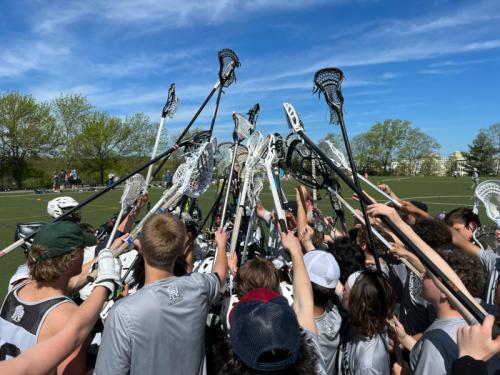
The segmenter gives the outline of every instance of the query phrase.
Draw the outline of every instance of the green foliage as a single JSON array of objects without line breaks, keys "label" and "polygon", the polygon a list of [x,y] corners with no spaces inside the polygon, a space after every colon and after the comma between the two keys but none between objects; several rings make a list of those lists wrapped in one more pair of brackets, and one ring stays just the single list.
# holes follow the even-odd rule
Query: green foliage
[{"label": "green foliage", "polygon": [[484,129],[482,128],[469,146],[469,151],[463,154],[467,160],[467,168],[471,171],[476,167],[480,175],[490,175],[495,173],[497,161],[495,157],[496,152],[495,145]]},{"label": "green foliage", "polygon": [[[422,166],[426,161],[425,159],[436,153],[440,146],[434,139],[417,128],[412,128],[410,121],[395,119],[396,120],[388,119],[383,122],[379,122],[374,125],[366,132],[360,134],[353,138],[352,145],[357,165],[360,171],[367,171],[371,174],[375,173],[384,175],[393,173],[393,165],[397,160],[397,173],[404,175],[414,175],[422,173]],[[434,164],[427,160],[426,171]]]},{"label": "green foliage", "polygon": [[0,96],[0,137],[2,156],[2,162],[7,164],[7,171],[10,171],[16,183],[17,188],[22,188],[22,183],[27,167],[26,161],[29,156],[33,156],[50,153],[59,138],[55,120],[50,111],[50,105],[43,103],[37,103],[31,95],[23,95],[15,92],[6,94]]}]

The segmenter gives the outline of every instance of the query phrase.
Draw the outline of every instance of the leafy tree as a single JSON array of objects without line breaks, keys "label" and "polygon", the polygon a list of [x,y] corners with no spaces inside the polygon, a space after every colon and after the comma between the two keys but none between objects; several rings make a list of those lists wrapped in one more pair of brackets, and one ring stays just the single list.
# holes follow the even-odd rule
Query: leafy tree
[{"label": "leafy tree", "polygon": [[12,166],[12,173],[18,189],[22,188],[23,179],[27,166],[27,158],[31,156],[47,153],[53,148],[54,140],[58,139],[57,129],[54,118],[50,112],[50,105],[43,103],[37,103],[31,95],[24,95],[17,93],[9,93],[0,96],[0,136],[1,148],[4,153],[4,157],[8,165]]},{"label": "leafy tree", "polygon": [[432,154],[426,154],[428,155],[423,155],[421,159],[419,159],[420,167],[418,172],[420,175],[427,176],[435,176],[439,175],[440,170],[439,157],[438,155]]},{"label": "leafy tree", "polygon": [[[436,153],[440,147],[436,140],[423,132],[418,128],[409,128],[406,133],[406,135],[400,147],[397,152],[397,155],[400,162],[404,167],[402,171],[403,174],[412,175],[416,175],[419,171],[420,165],[426,157],[430,156]],[[419,174],[423,174],[421,170]]]},{"label": "leafy tree", "polygon": [[[154,146],[159,124],[151,122],[150,117],[142,113],[137,113],[132,116],[126,117],[124,121],[125,126],[131,129],[131,135],[127,147],[130,153],[131,154],[142,158],[146,157],[150,157]],[[168,143],[168,138],[166,129],[162,129],[162,131],[157,152],[157,155],[167,149]]]},{"label": "leafy tree", "polygon": [[469,146],[469,151],[463,154],[467,161],[467,168],[471,171],[475,168],[477,168],[479,173],[483,175],[488,175],[494,173],[495,169],[495,146],[493,142],[487,134],[485,130],[482,128]]},{"label": "leafy tree", "polygon": [[51,106],[59,131],[60,137],[58,141],[59,145],[53,150],[53,154],[57,156],[61,156],[66,159],[66,163],[70,163],[73,160],[69,160],[73,154],[73,152],[67,148],[72,143],[72,139],[81,133],[84,124],[92,109],[86,97],[79,94],[75,94],[73,95],[62,95],[52,101]]},{"label": "leafy tree", "polygon": [[91,112],[85,119],[80,133],[73,138],[71,147],[74,157],[83,162],[86,167],[92,171],[97,171],[99,175],[99,182],[103,184],[106,170],[113,167],[115,163],[119,163],[119,157],[127,151],[133,131],[125,122],[118,118],[114,117],[110,117],[107,113],[101,112]]},{"label": "leafy tree", "polygon": [[500,175],[500,123],[495,123],[491,125],[485,130],[485,131],[488,136],[492,142],[495,148],[495,154],[494,156],[496,161],[495,170],[496,175]]},{"label": "leafy tree", "polygon": [[395,119],[396,120],[388,119],[381,123],[379,122],[374,125],[366,132],[355,137],[353,141],[356,152],[357,158],[360,164],[359,169],[364,169],[379,172],[386,174],[391,171],[393,162],[399,149],[403,144],[406,136],[410,128],[410,121]]}]

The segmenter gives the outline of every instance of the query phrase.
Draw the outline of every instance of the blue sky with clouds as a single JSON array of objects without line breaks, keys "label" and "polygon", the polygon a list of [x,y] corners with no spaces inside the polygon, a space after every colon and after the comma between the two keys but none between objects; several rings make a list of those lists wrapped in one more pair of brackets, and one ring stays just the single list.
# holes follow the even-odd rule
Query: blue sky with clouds
[{"label": "blue sky with clouds", "polygon": [[[262,105],[258,126],[262,132],[287,131],[281,103],[291,101],[300,114],[308,132],[315,139],[339,130],[328,124],[328,112],[324,99],[311,94],[314,71],[327,66],[341,67],[347,77],[344,86],[346,124],[352,137],[386,118],[405,118],[437,139],[444,155],[456,149],[465,149],[480,128],[500,121],[500,1],[436,0],[252,0],[139,0],[105,1],[101,0],[69,1],[7,0],[0,3],[0,92],[15,90],[32,94],[40,100],[50,100],[62,93],[80,93],[86,95],[96,108],[121,116],[143,111],[158,121],[169,84],[175,81],[180,102],[177,114],[168,125],[171,134],[183,128],[216,81],[218,68],[217,50],[228,47],[236,50],[242,63],[236,83],[225,91],[215,132],[221,139],[229,137],[232,128],[231,111],[245,112],[257,101]],[[212,114],[210,106],[197,124],[206,127]]]}]

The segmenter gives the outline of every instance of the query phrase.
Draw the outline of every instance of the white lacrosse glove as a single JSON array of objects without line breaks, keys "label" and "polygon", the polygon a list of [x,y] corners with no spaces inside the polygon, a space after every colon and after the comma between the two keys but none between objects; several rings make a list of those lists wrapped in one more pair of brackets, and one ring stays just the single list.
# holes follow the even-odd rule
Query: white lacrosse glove
[{"label": "white lacrosse glove", "polygon": [[94,283],[95,286],[103,286],[110,290],[110,298],[112,298],[116,289],[121,287],[121,280],[120,276],[121,272],[121,264],[113,255],[110,249],[105,248],[99,253],[98,258],[98,271],[96,279]]}]

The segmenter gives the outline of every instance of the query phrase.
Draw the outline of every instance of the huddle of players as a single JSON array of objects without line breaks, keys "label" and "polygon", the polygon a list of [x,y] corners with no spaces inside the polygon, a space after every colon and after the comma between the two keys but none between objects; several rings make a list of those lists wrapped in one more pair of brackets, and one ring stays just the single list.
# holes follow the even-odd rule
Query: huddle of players
[{"label": "huddle of players", "polygon": [[[237,268],[238,259],[226,257],[227,234],[222,230],[215,233],[217,250],[212,273],[190,272],[194,237],[181,220],[168,214],[156,215],[145,223],[137,246],[143,258],[143,286],[135,293],[117,301],[106,319],[94,372],[98,374],[314,374],[376,374],[405,373],[428,374],[493,373],[500,365],[493,356],[500,348],[500,340],[491,341],[491,317],[480,327],[469,328],[412,254],[396,243],[390,254],[386,254],[380,241],[375,242],[383,273],[373,271],[375,261],[369,250],[366,229],[357,224],[349,233],[318,232],[311,201],[307,197],[304,206],[299,204],[293,215],[308,217],[308,225],[281,234],[281,242],[292,270],[293,304],[282,295],[285,272],[267,259],[256,256]],[[79,374],[87,371],[86,356],[87,338],[105,301],[113,296],[120,283],[120,275],[109,249],[100,250],[97,257],[84,264],[83,256],[96,242],[88,226],[75,223],[78,219],[46,224],[39,230],[27,255],[27,274],[21,271],[13,278],[0,315],[0,373],[49,373],[57,367],[57,373]],[[432,218],[424,205],[402,201],[403,210],[377,204],[368,207],[371,218],[387,215],[400,227],[409,226],[451,266],[470,292],[487,310],[496,315],[500,296],[497,291],[500,258],[494,250],[474,242],[473,233],[480,224],[478,217],[465,207],[449,212],[442,221]],[[217,311],[228,277],[239,301],[229,312],[226,324],[206,325],[208,313]],[[98,261],[98,274],[92,294],[78,307],[69,297],[85,284],[88,270]],[[112,247],[120,246],[138,213],[135,209],[122,223]],[[421,277],[412,273],[399,261],[406,257],[422,273]],[[270,214],[261,208],[258,215],[269,221]],[[391,242],[396,241],[388,233],[384,233]]]}]

